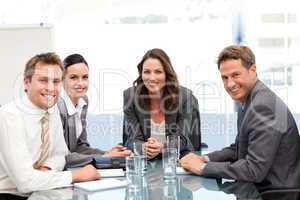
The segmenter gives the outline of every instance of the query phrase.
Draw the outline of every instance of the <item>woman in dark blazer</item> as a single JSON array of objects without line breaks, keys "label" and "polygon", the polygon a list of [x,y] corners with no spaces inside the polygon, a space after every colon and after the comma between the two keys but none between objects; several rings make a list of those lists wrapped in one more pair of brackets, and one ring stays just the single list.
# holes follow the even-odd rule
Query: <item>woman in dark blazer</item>
[{"label": "woman in dark blazer", "polygon": [[108,151],[102,151],[102,150],[90,147],[90,146],[87,140],[86,121],[88,106],[88,99],[86,95],[89,84],[89,68],[85,59],[80,54],[73,54],[64,59],[64,65],[63,84],[64,90],[58,102],[58,106],[60,113],[64,131],[64,137],[70,153],[66,158],[67,167],[75,167],[82,166],[91,162],[94,156],[102,155],[111,157],[114,156],[122,157],[127,156],[131,153],[124,147],[119,145]]},{"label": "woman in dark blazer", "polygon": [[152,159],[161,153],[167,135],[176,135],[181,137],[180,152],[182,156],[188,152],[193,150],[193,146],[190,140],[190,135],[196,135],[199,145],[201,144],[200,133],[200,119],[198,109],[198,102],[190,90],[179,85],[176,74],[173,68],[170,60],[167,54],[162,49],[150,49],[143,57],[137,67],[139,75],[137,79],[134,81],[133,86],[124,91],[124,111],[123,138],[123,144],[133,150],[133,143],[142,143],[148,159]]}]

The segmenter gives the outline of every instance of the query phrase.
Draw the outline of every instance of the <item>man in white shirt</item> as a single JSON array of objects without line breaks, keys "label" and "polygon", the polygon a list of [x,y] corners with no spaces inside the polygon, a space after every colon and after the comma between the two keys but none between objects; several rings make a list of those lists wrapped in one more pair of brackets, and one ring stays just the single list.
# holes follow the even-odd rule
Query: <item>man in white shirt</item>
[{"label": "man in white shirt", "polygon": [[[0,112],[0,193],[29,193],[29,192],[69,186],[71,183],[99,179],[99,175],[94,167],[90,165],[84,167],[77,171],[62,171],[65,165],[65,155],[69,154],[64,139],[62,125],[60,119],[59,112],[56,105],[60,92],[62,76],[62,62],[56,54],[52,53],[38,54],[27,62],[24,73],[24,80],[25,94],[21,97],[10,103],[1,107]],[[47,116],[47,122],[45,123],[40,121]]]}]

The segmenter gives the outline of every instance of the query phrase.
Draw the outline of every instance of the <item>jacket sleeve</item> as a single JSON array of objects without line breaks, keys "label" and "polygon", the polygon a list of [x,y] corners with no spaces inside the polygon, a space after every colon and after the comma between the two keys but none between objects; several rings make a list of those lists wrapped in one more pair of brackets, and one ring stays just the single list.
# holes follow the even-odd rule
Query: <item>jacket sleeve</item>
[{"label": "jacket sleeve", "polygon": [[237,160],[236,153],[236,144],[234,143],[228,147],[221,149],[223,150],[213,152],[206,155],[209,157],[210,161],[215,162],[224,162],[226,161],[233,162]]},{"label": "jacket sleeve", "polygon": [[257,105],[251,109],[247,115],[247,122],[241,131],[247,131],[248,139],[249,140],[239,141],[239,144],[242,145],[247,146],[247,153],[245,157],[234,162],[208,162],[203,171],[204,176],[220,178],[231,178],[236,180],[254,182],[261,182],[266,176],[272,164],[281,141],[282,133],[276,124],[280,124],[274,114],[274,109],[273,109],[266,105]]}]

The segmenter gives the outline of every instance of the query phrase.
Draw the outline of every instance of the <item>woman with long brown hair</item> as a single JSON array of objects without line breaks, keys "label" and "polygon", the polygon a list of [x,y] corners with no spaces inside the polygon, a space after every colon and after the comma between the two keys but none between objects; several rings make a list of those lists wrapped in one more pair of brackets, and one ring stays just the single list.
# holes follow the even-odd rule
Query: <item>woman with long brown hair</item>
[{"label": "woman with long brown hair", "polygon": [[[180,86],[175,72],[168,55],[162,49],[151,49],[145,54],[140,62],[137,66],[139,75],[137,79],[134,81],[133,86],[124,91],[124,115],[123,138],[123,144],[132,149],[134,143],[143,143],[146,155],[149,160],[161,153],[167,135],[171,135],[180,136],[180,151],[181,155],[189,151],[194,150],[189,138],[193,131],[199,131],[200,138],[200,122],[198,110],[198,104],[197,100],[189,89]],[[198,118],[198,120],[193,120],[193,116]]]}]

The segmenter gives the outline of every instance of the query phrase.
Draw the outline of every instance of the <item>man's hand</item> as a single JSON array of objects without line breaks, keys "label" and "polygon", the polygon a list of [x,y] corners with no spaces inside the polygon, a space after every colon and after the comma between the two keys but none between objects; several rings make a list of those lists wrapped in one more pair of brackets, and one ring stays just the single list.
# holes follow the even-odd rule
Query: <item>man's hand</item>
[{"label": "man's hand", "polygon": [[144,143],[145,152],[147,157],[147,159],[151,159],[155,157],[160,153],[161,153],[163,148],[163,144],[159,142],[154,138],[151,138],[151,137],[146,141],[148,142]]},{"label": "man's hand", "polygon": [[189,171],[198,175],[201,175],[203,171],[203,169],[205,165],[205,161],[203,156],[200,156],[193,153],[189,153],[180,160],[180,163],[183,168]]},{"label": "man's hand", "polygon": [[96,168],[91,165],[86,165],[88,166],[85,166],[76,171],[72,171],[72,181],[73,183],[77,182],[81,182],[88,181],[96,180],[100,179],[100,175],[97,171]]},{"label": "man's hand", "polygon": [[110,150],[105,152],[104,156],[111,157],[125,157],[129,156],[132,152],[125,147],[120,145],[118,145],[114,147]]},{"label": "man's hand", "polygon": [[210,162],[210,160],[208,156],[204,155],[199,157],[203,158],[202,159],[204,163],[205,161],[205,163]]},{"label": "man's hand", "polygon": [[51,168],[46,166],[42,166],[37,169],[38,170],[43,171],[47,171],[51,170]]}]

